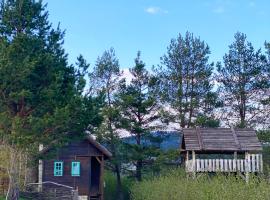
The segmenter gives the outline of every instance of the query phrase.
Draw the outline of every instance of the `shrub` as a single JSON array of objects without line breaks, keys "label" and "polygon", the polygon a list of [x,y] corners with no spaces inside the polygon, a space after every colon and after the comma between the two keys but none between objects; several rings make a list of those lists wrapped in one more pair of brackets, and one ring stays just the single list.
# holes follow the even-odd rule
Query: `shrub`
[{"label": "shrub", "polygon": [[[116,177],[113,173],[109,171],[105,171],[105,175],[104,177],[105,183],[105,187],[104,194],[105,198],[103,199],[110,200],[117,200],[116,189]],[[124,199],[126,200],[130,199],[129,197],[130,193],[130,189],[132,182],[132,180],[125,176],[122,176],[122,188]]]}]

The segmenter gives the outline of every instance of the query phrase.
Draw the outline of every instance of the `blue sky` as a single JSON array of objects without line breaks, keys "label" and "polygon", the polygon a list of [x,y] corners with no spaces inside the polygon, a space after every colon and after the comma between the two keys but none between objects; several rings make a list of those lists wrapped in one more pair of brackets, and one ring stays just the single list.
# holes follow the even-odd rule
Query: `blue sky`
[{"label": "blue sky", "polygon": [[76,57],[81,53],[93,67],[96,59],[105,50],[113,46],[120,61],[121,68],[128,68],[133,66],[135,56],[139,49],[142,53],[142,58],[149,68],[153,65],[159,64],[161,56],[166,52],[166,48],[169,44],[171,38],[175,38],[179,33],[183,34],[187,31],[193,32],[195,36],[199,36],[203,40],[210,46],[211,53],[210,60],[215,62],[221,60],[223,56],[228,50],[228,45],[233,42],[233,35],[238,31],[244,32],[256,48],[263,47],[264,41],[270,41],[270,0],[158,0],[43,0],[48,3],[49,19],[55,26],[60,22],[61,28],[66,30],[65,42],[64,46],[69,55],[70,62],[75,62]]}]

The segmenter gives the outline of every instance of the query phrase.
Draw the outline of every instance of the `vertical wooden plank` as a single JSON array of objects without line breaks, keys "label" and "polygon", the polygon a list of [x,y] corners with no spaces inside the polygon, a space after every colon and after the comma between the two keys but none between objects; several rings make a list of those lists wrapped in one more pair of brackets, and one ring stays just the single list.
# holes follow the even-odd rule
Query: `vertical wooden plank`
[{"label": "vertical wooden plank", "polygon": [[223,159],[220,159],[220,171],[223,172],[224,171],[223,164]]},{"label": "vertical wooden plank", "polygon": [[232,160],[230,159],[228,159],[228,168],[229,172],[230,172],[234,171],[232,169]]},{"label": "vertical wooden plank", "polygon": [[247,184],[249,181],[249,173],[251,169],[250,166],[251,168],[250,163],[251,165],[250,160],[250,155],[247,151],[245,154],[245,174]]},{"label": "vertical wooden plank", "polygon": [[239,158],[237,161],[237,165],[236,169],[237,171],[241,171],[241,160]]},{"label": "vertical wooden plank", "polygon": [[260,172],[260,167],[259,166],[260,162],[260,158],[259,154],[256,154],[256,159],[255,157],[256,163],[256,171],[259,172]]},{"label": "vertical wooden plank", "polygon": [[225,172],[229,171],[228,170],[228,159],[224,159],[224,167],[225,165],[224,169],[225,167]]},{"label": "vertical wooden plank", "polygon": [[212,159],[212,171],[215,172],[216,170],[216,163],[215,159]]},{"label": "vertical wooden plank", "polygon": [[263,172],[263,161],[262,154],[260,154],[260,172]]},{"label": "vertical wooden plank", "polygon": [[232,166],[234,173],[236,170],[236,159],[233,159],[233,163],[231,164],[234,166]]},{"label": "vertical wooden plank", "polygon": [[205,172],[209,171],[208,170],[208,160],[206,159],[204,159],[205,163]]},{"label": "vertical wooden plank", "polygon": [[204,164],[204,160],[203,159],[199,160],[201,161],[201,171],[204,172],[205,168]]},{"label": "vertical wooden plank", "polygon": [[212,159],[209,159],[208,162],[209,168],[208,166],[208,171],[211,172],[212,172]]},{"label": "vertical wooden plank", "polygon": [[251,168],[252,172],[255,172],[256,163],[255,162],[255,154],[251,154]]},{"label": "vertical wooden plank", "polygon": [[195,151],[192,151],[192,165],[193,175],[194,179],[196,175],[195,169],[196,165],[195,159],[196,161]]},{"label": "vertical wooden plank", "polygon": [[219,159],[215,159],[216,161],[216,171],[220,171],[220,164]]},{"label": "vertical wooden plank", "polygon": [[241,165],[240,169],[242,169],[239,171],[244,172],[244,160],[243,159],[239,160],[241,161]]},{"label": "vertical wooden plank", "polygon": [[199,172],[200,170],[200,159],[196,159],[196,172]]}]

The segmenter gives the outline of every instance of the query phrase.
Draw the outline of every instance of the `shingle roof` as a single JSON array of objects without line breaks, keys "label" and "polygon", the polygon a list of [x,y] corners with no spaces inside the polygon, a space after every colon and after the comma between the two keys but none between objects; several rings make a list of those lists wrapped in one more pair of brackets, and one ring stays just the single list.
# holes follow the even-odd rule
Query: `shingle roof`
[{"label": "shingle roof", "polygon": [[206,151],[262,151],[262,147],[258,139],[254,130],[252,129],[240,129],[218,128],[189,128],[187,129],[183,129],[183,140],[181,148],[185,150]]},{"label": "shingle roof", "polygon": [[[98,142],[90,135],[87,135],[85,139],[91,144],[96,147],[99,151],[105,155],[105,158],[111,158],[112,156],[111,152],[109,151],[102,145]],[[52,147],[50,146],[44,148],[42,148],[44,149],[40,151],[40,154],[43,154],[49,151]]]}]

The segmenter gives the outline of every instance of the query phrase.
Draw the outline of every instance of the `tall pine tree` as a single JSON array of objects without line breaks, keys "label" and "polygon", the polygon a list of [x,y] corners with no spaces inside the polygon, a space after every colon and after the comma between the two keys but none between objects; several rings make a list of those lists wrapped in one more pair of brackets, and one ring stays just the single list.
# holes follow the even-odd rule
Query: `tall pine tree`
[{"label": "tall pine tree", "polygon": [[212,78],[213,63],[208,63],[210,51],[207,44],[199,38],[194,37],[191,33],[187,32],[185,36],[179,35],[176,39],[172,39],[170,44],[167,49],[167,53],[161,58],[161,66],[157,71],[158,75],[161,79],[161,83],[160,88],[162,100],[167,103],[172,108],[169,112],[169,117],[179,124],[180,128],[195,126],[197,121],[196,120],[198,116],[202,117],[205,119],[214,119],[213,112],[212,112],[216,104],[217,95],[212,91],[213,87]]},{"label": "tall pine tree", "polygon": [[118,131],[120,115],[118,107],[115,100],[115,96],[117,92],[122,81],[121,76],[121,72],[119,66],[119,62],[116,56],[113,47],[103,53],[103,55],[97,59],[96,64],[93,70],[90,74],[90,84],[95,94],[103,94],[105,99],[104,102],[104,106],[101,112],[103,118],[103,122],[100,128],[98,137],[102,139],[102,142],[107,144],[107,146],[112,153],[113,157],[111,160],[112,166],[111,164],[112,171],[116,174],[117,180],[117,191],[118,199],[122,199],[121,171],[121,165],[120,136]]},{"label": "tall pine tree", "polygon": [[1,145],[4,145],[9,151],[9,162],[7,170],[9,175],[9,187],[7,199],[11,200],[15,200],[19,198],[19,167],[18,156],[23,153],[27,155],[31,158],[38,156],[38,144],[51,145],[60,145],[68,141],[74,137],[82,136],[89,127],[89,123],[96,122],[96,116],[93,112],[92,118],[88,117],[88,121],[82,121],[89,110],[98,110],[93,108],[99,104],[94,103],[94,98],[86,97],[82,99],[82,94],[85,83],[83,79],[86,73],[88,66],[83,58],[79,57],[77,66],[69,65],[67,61],[67,55],[62,47],[64,34],[59,28],[53,29],[48,20],[48,13],[41,1],[27,0],[7,0],[1,2],[0,19],[0,135]]},{"label": "tall pine tree", "polygon": [[121,109],[121,114],[122,128],[126,130],[130,135],[135,137],[136,144],[129,144],[129,146],[130,162],[135,163],[136,169],[136,174],[135,176],[138,181],[141,181],[142,177],[142,170],[144,169],[145,163],[155,156],[154,151],[151,151],[151,145],[145,145],[146,139],[151,141],[152,137],[150,133],[151,130],[155,130],[156,127],[154,122],[159,119],[159,114],[160,104],[158,100],[157,85],[157,79],[149,74],[149,72],[145,69],[145,65],[140,57],[140,52],[138,52],[134,67],[130,68],[130,73],[132,77],[131,83],[122,85],[118,95],[118,103]]},{"label": "tall pine tree", "polygon": [[262,103],[266,96],[266,89],[268,88],[266,72],[266,57],[262,55],[261,50],[255,50],[251,43],[247,41],[245,34],[239,32],[234,35],[235,40],[229,47],[229,51],[223,58],[224,65],[218,62],[217,69],[217,79],[219,86],[219,91],[220,97],[223,101],[222,113],[224,114],[222,117],[223,121],[227,121],[228,124],[241,127],[249,127],[264,122],[265,107]]}]

